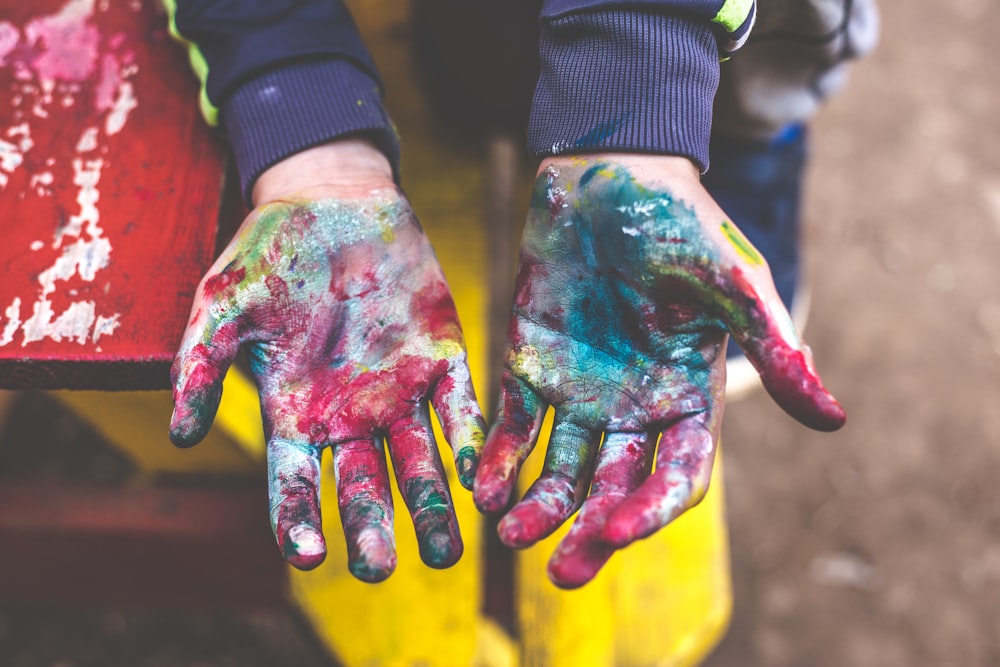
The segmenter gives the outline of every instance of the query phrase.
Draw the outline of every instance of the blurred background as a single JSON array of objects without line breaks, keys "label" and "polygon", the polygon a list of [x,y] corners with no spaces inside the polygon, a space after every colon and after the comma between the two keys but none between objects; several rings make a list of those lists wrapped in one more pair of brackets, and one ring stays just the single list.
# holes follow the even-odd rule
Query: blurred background
[{"label": "blurred background", "polygon": [[[847,87],[816,119],[806,199],[807,270],[813,290],[813,309],[805,333],[824,379],[848,410],[848,426],[834,435],[814,433],[790,421],[762,392],[728,406],[724,423],[725,473],[735,607],[729,633],[706,664],[712,667],[783,666],[977,667],[1000,666],[1000,408],[1000,107],[1000,72],[989,51],[1000,26],[1000,5],[993,0],[954,0],[948,4],[914,1],[881,3],[883,30],[877,53],[856,66]],[[330,665],[306,626],[293,613],[270,610],[202,612],[47,606],[28,602],[0,603],[0,665],[11,667],[301,665]],[[132,465],[64,407],[45,394],[13,396],[0,438],[0,481],[32,479],[113,487],[127,482]],[[403,22],[393,28],[390,38],[407,47],[412,36]]]}]

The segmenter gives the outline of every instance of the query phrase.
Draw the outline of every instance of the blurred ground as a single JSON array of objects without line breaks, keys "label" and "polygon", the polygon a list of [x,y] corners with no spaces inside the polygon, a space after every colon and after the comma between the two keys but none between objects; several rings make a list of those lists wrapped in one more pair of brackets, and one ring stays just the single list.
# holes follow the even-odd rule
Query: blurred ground
[{"label": "blurred ground", "polygon": [[[991,45],[1000,24],[1000,6],[993,0],[958,0],[948,3],[882,2],[884,25],[881,49],[856,69],[848,87],[817,120],[807,209],[809,273],[814,285],[813,312],[806,336],[816,352],[817,365],[850,414],[847,428],[834,435],[815,434],[789,421],[762,393],[728,407],[725,423],[726,476],[733,557],[735,608],[731,632],[707,664],[711,667],[876,665],[880,667],[984,667],[1000,665],[1000,452],[1000,274],[1000,69],[992,63]],[[139,614],[108,610],[82,611],[0,607],[0,666],[320,665],[311,644],[293,618],[277,614]],[[66,456],[87,436],[67,417],[43,434],[7,431],[0,452],[17,442],[61,442]],[[99,483],[111,483],[121,473],[115,460],[96,450],[78,466]],[[42,399],[31,399],[37,415],[53,408]],[[16,421],[35,419],[17,410]]]},{"label": "blurred ground", "polygon": [[807,207],[809,272],[815,286],[812,318],[805,336],[816,352],[818,369],[849,411],[848,426],[834,436],[813,433],[790,422],[762,394],[727,408],[724,437],[735,590],[735,613],[729,637],[708,664],[712,666],[1000,666],[1000,425],[1000,262],[1000,70],[991,62],[990,45],[1000,22],[1000,5],[990,0],[957,0],[947,8],[930,2],[882,2],[883,38],[879,51],[856,69],[848,87],[818,119]]}]

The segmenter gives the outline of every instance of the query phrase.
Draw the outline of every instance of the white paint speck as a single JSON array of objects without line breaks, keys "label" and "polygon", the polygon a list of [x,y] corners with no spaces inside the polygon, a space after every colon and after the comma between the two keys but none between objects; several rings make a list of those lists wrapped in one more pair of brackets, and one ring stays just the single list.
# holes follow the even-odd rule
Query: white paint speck
[{"label": "white paint speck", "polygon": [[630,227],[622,226],[622,232],[628,236],[637,237],[641,235],[640,230],[634,227]]},{"label": "white paint speck", "polygon": [[65,227],[57,233],[52,247],[58,248],[66,236],[80,237],[85,223],[88,234],[96,238],[101,236],[99,221],[100,215],[96,205],[99,199],[99,192],[97,188],[103,163],[103,159],[89,159],[75,158],[73,162],[74,172],[74,184],[79,187],[77,201],[80,206],[80,212],[71,216]]},{"label": "white paint speck", "polygon": [[34,189],[35,193],[40,197],[45,197],[51,195],[51,186],[54,182],[54,175],[50,172],[40,172],[32,175],[29,183],[30,187]]},{"label": "white paint speck", "polygon": [[45,245],[43,241],[36,240],[30,244],[30,249],[36,252],[42,249]]},{"label": "white paint speck", "polygon": [[0,170],[8,174],[12,173],[23,163],[23,156],[16,145],[0,139]]},{"label": "white paint speck", "polygon": [[12,342],[14,336],[21,323],[20,316],[20,311],[21,301],[19,297],[15,297],[12,302],[5,311],[7,322],[0,337],[0,346],[4,346]]},{"label": "white paint speck", "polygon": [[65,281],[77,275],[84,280],[92,282],[95,278],[97,272],[108,266],[110,262],[111,244],[106,238],[97,238],[87,241],[79,239],[73,244],[63,248],[63,253],[52,266],[38,275],[38,282],[42,289],[41,295],[44,297],[54,292],[56,281]]},{"label": "white paint speck", "polygon": [[121,315],[117,313],[109,317],[98,315],[93,327],[92,342],[96,343],[102,336],[111,335],[120,325],[119,319]]},{"label": "white paint speck", "polygon": [[105,127],[105,131],[108,136],[116,134],[124,127],[131,111],[136,108],[137,104],[132,84],[127,81],[122,81],[118,88],[118,93],[113,107],[106,120]]},{"label": "white paint speck", "polygon": [[76,146],[76,151],[79,153],[89,152],[95,150],[98,146],[98,127],[89,127],[84,129]]},{"label": "white paint speck", "polygon": [[63,313],[54,319],[51,302],[47,299],[43,298],[35,303],[32,316],[24,324],[22,330],[24,337],[22,347],[30,343],[49,338],[57,342],[66,339],[83,345],[88,341],[91,328],[95,320],[96,304],[92,301],[73,302]]}]

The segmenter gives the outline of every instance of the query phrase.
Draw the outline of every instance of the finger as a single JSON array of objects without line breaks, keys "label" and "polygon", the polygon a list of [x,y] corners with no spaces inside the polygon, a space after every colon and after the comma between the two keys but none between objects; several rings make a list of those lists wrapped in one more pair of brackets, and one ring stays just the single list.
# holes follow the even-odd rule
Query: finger
[{"label": "finger", "polygon": [[454,564],[462,556],[463,546],[449,489],[430,422],[428,409],[424,404],[412,418],[399,421],[390,427],[387,441],[399,489],[411,515],[422,560],[430,567],[445,568]]},{"label": "finger", "polygon": [[373,583],[385,580],[395,569],[397,560],[393,527],[393,505],[388,475],[383,450],[373,438],[340,443],[334,447],[333,457],[339,509],[347,545],[349,570],[357,579]]},{"label": "finger", "polygon": [[843,426],[846,416],[842,407],[824,386],[814,367],[810,349],[800,340],[789,315],[780,300],[769,276],[751,275],[736,267],[731,272],[732,284],[728,294],[729,307],[725,308],[724,318],[732,334],[750,361],[760,374],[762,382],[770,395],[787,413],[808,427],[822,431],[833,431]]},{"label": "finger", "polygon": [[656,468],[637,490],[622,501],[611,513],[602,529],[601,538],[613,547],[620,548],[654,533],[700,501],[708,488],[713,464],[717,434],[707,427],[704,413],[677,421],[661,434],[658,447]]},{"label": "finger", "polygon": [[478,509],[485,513],[499,512],[507,507],[516,484],[518,473],[525,460],[535,446],[547,405],[524,383],[505,370],[502,378],[496,420],[487,434],[482,456],[475,478],[473,499]]},{"label": "finger", "polygon": [[562,588],[576,588],[590,581],[616,550],[602,540],[601,532],[611,512],[640,485],[650,472],[655,442],[649,433],[609,433],[599,452],[591,490],[570,530],[557,547],[549,562],[548,573],[553,583]]},{"label": "finger", "polygon": [[197,318],[188,325],[176,357],[171,368],[174,408],[170,424],[170,437],[173,443],[180,447],[190,447],[201,441],[210,429],[221,399],[223,378],[238,353],[240,344],[239,322],[233,320],[221,325],[216,322],[206,322]]},{"label": "finger", "polygon": [[476,397],[467,361],[464,354],[461,359],[453,363],[449,371],[438,383],[431,399],[434,409],[440,420],[444,436],[453,451],[458,478],[464,488],[472,490],[485,438],[485,423]]},{"label": "finger", "polygon": [[550,534],[580,507],[589,489],[592,465],[600,434],[563,419],[557,413],[548,447],[542,473],[529,489],[522,500],[515,505],[499,523],[498,532],[500,538],[508,547],[521,548],[529,546]]},{"label": "finger", "polygon": [[296,568],[303,570],[313,569],[323,561],[326,555],[326,545],[323,537],[319,502],[320,450],[312,445],[280,437],[274,437],[268,442],[267,449],[270,513],[271,525],[280,550],[287,561]]}]

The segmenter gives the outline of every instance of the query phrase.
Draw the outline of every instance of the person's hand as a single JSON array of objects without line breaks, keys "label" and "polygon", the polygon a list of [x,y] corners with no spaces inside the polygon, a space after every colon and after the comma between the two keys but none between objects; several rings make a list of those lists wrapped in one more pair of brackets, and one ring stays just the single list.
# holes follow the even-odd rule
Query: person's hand
[{"label": "person's hand", "polygon": [[499,523],[499,536],[509,547],[527,547],[551,533],[579,508],[580,514],[548,564],[550,577],[558,586],[575,587],[590,581],[614,551],[655,532],[702,499],[709,482],[723,409],[727,331],[735,336],[775,401],[800,422],[819,430],[837,430],[845,420],[844,411],[822,385],[813,367],[809,349],[800,341],[776,293],[766,263],[701,186],[696,169],[685,158],[627,155],[550,158],[540,168],[524,233],[496,419],[489,432],[475,483],[474,500],[482,512],[500,512],[508,506],[522,463],[534,447],[547,406],[555,408],[554,424],[541,476]]},{"label": "person's hand", "polygon": [[363,141],[346,141],[306,151],[272,168],[257,181],[254,192],[255,208],[202,281],[172,373],[175,407],[170,427],[172,440],[181,447],[196,444],[208,431],[220,401],[223,376],[243,343],[248,345],[251,368],[259,388],[267,445],[271,522],[279,547],[289,563],[303,570],[320,565],[327,551],[321,528],[319,493],[321,451],[331,447],[351,573],[364,581],[379,581],[390,575],[396,563],[391,494],[382,440],[387,444],[399,488],[412,516],[423,561],[433,567],[449,567],[459,559],[463,548],[447,482],[431,427],[428,399],[433,406],[454,453],[460,482],[470,489],[482,445],[484,426],[470,378],[463,338],[450,292],[430,245],[403,194],[394,186],[388,164],[378,151]]}]

